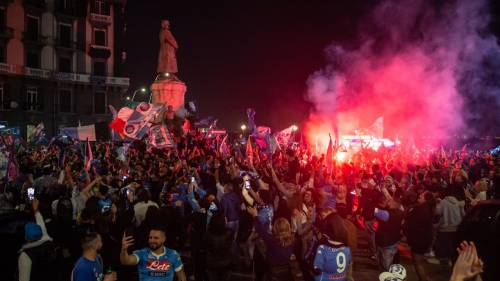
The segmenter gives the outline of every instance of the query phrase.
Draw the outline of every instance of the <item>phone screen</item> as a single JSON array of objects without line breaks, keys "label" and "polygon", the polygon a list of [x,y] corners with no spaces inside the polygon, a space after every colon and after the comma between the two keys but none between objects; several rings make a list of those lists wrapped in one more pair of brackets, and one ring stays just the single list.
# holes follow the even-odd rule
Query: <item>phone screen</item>
[{"label": "phone screen", "polygon": [[28,188],[28,198],[31,202],[34,198],[34,188]]},{"label": "phone screen", "polygon": [[251,181],[247,180],[245,182],[245,189],[248,189],[246,190],[250,189],[250,182]]},{"label": "phone screen", "polygon": [[194,182],[195,181],[195,177],[191,177],[191,182]]}]

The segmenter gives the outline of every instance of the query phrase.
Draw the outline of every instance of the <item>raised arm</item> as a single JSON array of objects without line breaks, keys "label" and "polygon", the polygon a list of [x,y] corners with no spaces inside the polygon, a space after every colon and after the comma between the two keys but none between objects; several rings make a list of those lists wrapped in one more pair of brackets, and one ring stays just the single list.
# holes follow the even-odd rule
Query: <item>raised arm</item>
[{"label": "raised arm", "polygon": [[132,236],[128,237],[126,237],[124,232],[122,243],[122,248],[120,254],[120,260],[123,265],[135,265],[139,262],[136,255],[129,255],[127,251],[128,247],[134,243],[133,237]]}]

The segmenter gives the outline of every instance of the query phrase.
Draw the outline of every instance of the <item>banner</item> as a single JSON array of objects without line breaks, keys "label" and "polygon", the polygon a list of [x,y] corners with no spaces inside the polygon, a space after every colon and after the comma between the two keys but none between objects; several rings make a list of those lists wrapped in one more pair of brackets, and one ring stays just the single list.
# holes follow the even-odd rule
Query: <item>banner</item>
[{"label": "banner", "polygon": [[19,142],[21,137],[20,132],[20,127],[18,126],[14,126],[12,127],[6,127],[2,129],[0,129],[0,135],[3,136],[5,143],[7,146],[11,145],[14,140],[16,140],[16,142]]},{"label": "banner", "polygon": [[159,149],[175,147],[175,143],[172,138],[170,134],[170,133],[165,125],[157,125],[150,128],[148,134],[149,136],[147,146],[147,150],[148,150],[154,147],[155,148]]}]

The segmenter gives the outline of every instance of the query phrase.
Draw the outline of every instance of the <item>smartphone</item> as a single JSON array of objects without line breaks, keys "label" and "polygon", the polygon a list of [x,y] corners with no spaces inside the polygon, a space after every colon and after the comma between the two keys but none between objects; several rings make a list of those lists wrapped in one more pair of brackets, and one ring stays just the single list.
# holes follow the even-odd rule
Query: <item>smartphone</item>
[{"label": "smartphone", "polygon": [[125,236],[128,237],[133,237],[134,235],[134,227],[127,227],[125,230]]},{"label": "smartphone", "polygon": [[247,180],[245,182],[245,189],[249,190],[250,188],[250,182],[251,181]]},{"label": "smartphone", "polygon": [[195,177],[191,177],[191,182],[195,182]]},{"label": "smartphone", "polygon": [[30,201],[34,200],[34,188],[28,188],[28,198]]},{"label": "smartphone", "polygon": [[130,193],[130,189],[127,189],[126,191],[127,197]]}]

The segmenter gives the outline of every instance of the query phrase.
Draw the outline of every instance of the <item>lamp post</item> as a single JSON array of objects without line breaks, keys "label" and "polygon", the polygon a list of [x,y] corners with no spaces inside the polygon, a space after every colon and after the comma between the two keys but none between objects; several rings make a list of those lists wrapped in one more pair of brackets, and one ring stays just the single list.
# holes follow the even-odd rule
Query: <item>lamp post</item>
[{"label": "lamp post", "polygon": [[145,88],[142,88],[135,90],[132,97],[131,102],[132,103],[134,101],[135,95],[139,90],[143,92],[147,91],[146,90]]}]

